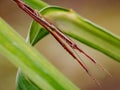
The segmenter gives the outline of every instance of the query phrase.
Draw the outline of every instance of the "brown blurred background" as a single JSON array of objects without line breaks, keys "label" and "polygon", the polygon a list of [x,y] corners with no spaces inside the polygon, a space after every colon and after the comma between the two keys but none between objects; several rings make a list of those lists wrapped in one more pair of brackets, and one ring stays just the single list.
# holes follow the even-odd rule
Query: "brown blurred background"
[{"label": "brown blurred background", "polygon": [[[57,42],[51,35],[50,35],[45,38],[38,44],[36,46],[37,49],[52,63],[65,75],[74,83],[83,90],[120,90],[120,70],[119,72],[120,65],[119,63],[113,60],[99,52],[96,51],[84,45],[79,43],[82,49],[83,48],[90,55],[95,58],[98,62],[105,66],[106,69],[112,74],[112,78],[107,75],[102,71],[96,68],[98,66],[96,66],[90,62],[84,57],[83,58],[88,66],[90,71],[100,82],[102,87],[100,88],[96,85],[94,81],[90,79],[77,63],[74,60]],[[84,17],[106,28],[112,32],[113,32],[119,36],[120,34],[120,0],[70,0],[43,0],[46,2],[53,5],[57,5],[72,9],[74,10]],[[16,6],[16,4],[11,0],[0,0],[0,17],[1,17],[7,22],[20,34],[25,38],[26,38],[27,33],[32,19]],[[15,90],[15,80],[17,69],[11,62],[1,55],[0,56],[0,90]]]}]

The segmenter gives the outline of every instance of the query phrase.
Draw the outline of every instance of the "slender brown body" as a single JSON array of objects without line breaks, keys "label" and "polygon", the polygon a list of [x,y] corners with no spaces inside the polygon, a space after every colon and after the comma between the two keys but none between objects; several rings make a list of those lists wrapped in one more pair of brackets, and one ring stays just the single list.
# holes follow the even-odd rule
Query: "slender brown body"
[{"label": "slender brown body", "polygon": [[[28,6],[23,2],[20,0],[12,0],[15,1],[18,5],[19,7],[27,13],[36,21],[41,25],[53,35],[55,39],[59,42],[66,51],[78,62],[87,73],[98,85],[100,85],[98,81],[90,74],[87,68],[84,64],[80,59],[80,58],[75,50],[77,50],[81,53],[83,54],[93,62],[93,63],[98,64],[99,67],[111,76],[109,72],[102,66],[99,64],[91,57],[82,50],[69,38],[65,35],[55,26],[50,22],[48,22],[40,13],[35,10],[34,10]],[[70,49],[71,47],[72,49],[72,50]]]}]

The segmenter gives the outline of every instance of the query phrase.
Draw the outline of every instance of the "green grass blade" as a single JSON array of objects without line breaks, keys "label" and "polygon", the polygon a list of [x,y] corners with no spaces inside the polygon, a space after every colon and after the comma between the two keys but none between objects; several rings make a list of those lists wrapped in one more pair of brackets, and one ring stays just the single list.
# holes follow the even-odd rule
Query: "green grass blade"
[{"label": "green grass blade", "polygon": [[22,70],[22,72],[40,88],[44,90],[78,90],[78,88],[67,79],[58,71],[41,55],[32,47],[28,44],[26,44],[25,40],[9,26],[1,19],[0,20],[0,53],[6,56],[11,62]]},{"label": "green grass blade", "polygon": [[41,0],[22,0],[31,7],[37,10],[40,10],[49,5]]},{"label": "green grass blade", "polygon": [[[71,37],[97,50],[103,53],[117,61],[120,62],[120,54],[119,56],[120,50],[120,39],[119,37],[115,35],[103,28],[102,28],[99,26],[80,16],[73,11],[72,10],[68,10],[57,7],[48,7],[41,11],[41,14],[45,15],[43,16],[45,17],[61,30],[62,32]],[[41,36],[42,34],[43,33],[39,34]],[[35,28],[35,25],[34,26]]]},{"label": "green grass blade", "polygon": [[34,45],[41,39],[48,34],[48,31],[46,30],[40,25],[35,21],[33,21],[31,26],[30,29],[29,34],[28,32],[27,42],[31,44],[33,46]]},{"label": "green grass blade", "polygon": [[[32,25],[28,34],[27,40],[27,44],[28,43],[33,46],[34,45],[41,39],[46,35],[48,34],[48,32],[38,24],[36,24],[38,23],[34,21],[32,24]],[[22,71],[20,71],[22,70],[18,71],[17,82],[17,89],[20,90],[41,90],[39,87],[32,82],[31,81],[30,79],[26,77],[26,74],[25,76],[22,72],[21,74]]]},{"label": "green grass blade", "polygon": [[35,86],[35,82],[34,84],[28,77],[25,76],[27,75],[23,74],[20,70],[17,77],[17,83],[16,90],[43,90],[41,89],[36,85]]}]

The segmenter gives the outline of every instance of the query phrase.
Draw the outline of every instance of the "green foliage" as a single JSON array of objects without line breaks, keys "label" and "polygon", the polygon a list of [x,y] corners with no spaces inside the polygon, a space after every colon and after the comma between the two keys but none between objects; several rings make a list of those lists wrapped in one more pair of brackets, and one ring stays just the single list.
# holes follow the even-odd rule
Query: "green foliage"
[{"label": "green foliage", "polygon": [[61,30],[62,32],[71,37],[97,50],[98,50],[103,53],[117,61],[120,62],[120,54],[119,56],[120,50],[120,38],[103,28],[91,22],[80,16],[73,11],[72,10],[68,10],[57,7],[48,7],[41,11],[41,12],[44,16],[45,17]]},{"label": "green foliage", "polygon": [[40,10],[45,7],[49,5],[41,0],[21,0],[23,1],[30,6],[35,9]]},{"label": "green foliage", "polygon": [[[80,16],[75,12],[71,10],[65,9],[60,7],[48,6],[47,4],[42,8],[38,8],[39,6],[37,7],[41,14],[54,24],[56,26],[65,34],[75,39],[76,40],[85,44],[103,53],[117,61],[120,62],[120,55],[119,57],[120,49],[120,37],[119,37],[115,35],[109,31],[99,26],[84,18]],[[41,32],[40,34],[36,33],[37,37],[39,36],[39,38],[36,38],[38,42],[42,38],[47,35],[48,32],[44,30],[40,31]],[[40,30],[38,29],[44,29],[41,26],[36,23],[35,25],[34,22],[35,24],[35,20],[32,25],[31,31],[33,30],[32,27],[37,28],[36,32]],[[33,5],[29,4],[30,6],[34,8]],[[23,1],[29,2],[29,0],[25,0]],[[33,1],[34,3],[36,2],[34,1]]]},{"label": "green foliage", "polygon": [[43,90],[38,87],[39,86],[34,85],[36,84],[34,83],[20,71],[19,71],[18,75],[17,78],[18,76],[17,81],[17,90]]},{"label": "green foliage", "polygon": [[[57,70],[40,54],[32,47],[31,46],[31,45],[26,43],[24,39],[9,26],[1,19],[0,20],[0,53],[1,53],[7,57],[13,64],[20,68],[22,72],[24,75],[18,75],[22,78],[18,78],[18,83],[22,84],[17,86],[19,86],[18,90],[28,90],[26,89],[30,87],[25,88],[24,84],[25,85],[29,86],[29,84],[34,84],[30,86],[32,87],[31,90],[35,89],[38,90],[38,87],[42,89],[43,90],[78,90],[78,88],[67,79]],[[23,77],[25,74],[25,76],[23,79]],[[29,83],[27,83],[28,81],[29,79]],[[24,83],[19,83],[22,82]]]},{"label": "green foliage", "polygon": [[[33,48],[31,46],[35,45],[35,44],[47,35],[49,34],[49,32],[36,22],[34,20],[31,26],[30,31],[27,38],[27,45],[25,42],[22,38],[7,25],[3,21],[1,18],[0,23],[0,48],[1,52],[0,53],[5,53],[6,57],[10,58],[11,61],[21,69],[22,70],[18,73],[17,82],[17,90],[42,90],[40,89],[47,90],[78,90],[78,88],[74,85],[57,71],[54,67],[50,64]],[[50,6],[43,2],[44,1],[36,0],[22,0],[25,2],[35,9],[40,10],[40,13],[57,27],[65,34],[71,37],[76,40],[85,44],[103,53],[117,61],[120,62],[120,55],[119,57],[120,49],[120,38],[101,27],[80,16],[73,11],[59,7]],[[22,71],[23,73],[20,72]],[[60,78],[59,80],[57,79]]]}]

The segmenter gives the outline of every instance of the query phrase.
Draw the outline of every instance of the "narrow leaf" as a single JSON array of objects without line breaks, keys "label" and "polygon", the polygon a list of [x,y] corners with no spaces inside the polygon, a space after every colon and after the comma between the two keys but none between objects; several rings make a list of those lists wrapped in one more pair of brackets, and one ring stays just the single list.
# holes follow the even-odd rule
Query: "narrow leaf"
[{"label": "narrow leaf", "polygon": [[23,0],[24,2],[30,6],[35,9],[40,10],[49,5],[41,0]]},{"label": "narrow leaf", "polygon": [[16,89],[19,90],[43,90],[41,89],[36,85],[34,84],[36,83],[34,83],[20,71],[19,72],[17,78],[17,84]]},{"label": "narrow leaf", "polygon": [[31,24],[30,30],[28,34],[27,41],[29,43],[33,46],[34,45],[41,39],[48,34],[48,31],[46,30],[40,25],[35,21],[33,21],[32,26]]},{"label": "narrow leaf", "polygon": [[[120,62],[120,54],[119,56],[120,50],[120,38],[117,36],[113,34],[109,31],[97,25],[82,17],[75,13],[74,11],[65,9],[58,7],[46,7],[48,8],[43,9],[40,13],[57,27],[64,33],[69,36],[89,46],[103,53],[117,61]],[[41,36],[42,34],[43,33],[38,34]],[[34,26],[35,28],[35,25]]]},{"label": "narrow leaf", "polygon": [[78,90],[78,88],[67,79],[57,70],[41,55],[32,47],[28,44],[26,44],[25,40],[9,26],[0,18],[0,53],[4,55],[15,65],[20,68],[25,75],[40,88],[44,90]]}]

